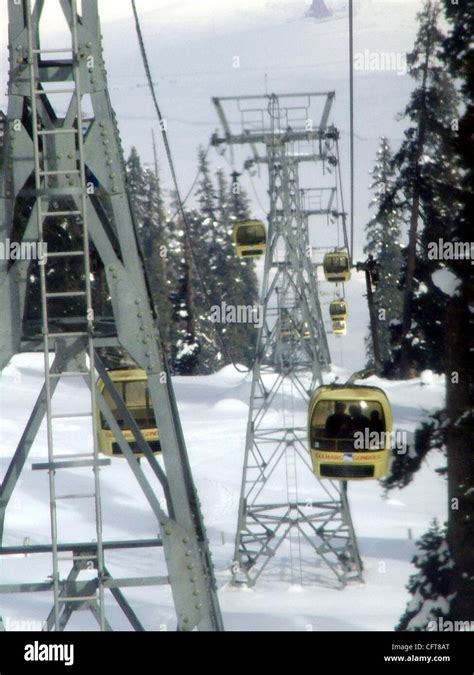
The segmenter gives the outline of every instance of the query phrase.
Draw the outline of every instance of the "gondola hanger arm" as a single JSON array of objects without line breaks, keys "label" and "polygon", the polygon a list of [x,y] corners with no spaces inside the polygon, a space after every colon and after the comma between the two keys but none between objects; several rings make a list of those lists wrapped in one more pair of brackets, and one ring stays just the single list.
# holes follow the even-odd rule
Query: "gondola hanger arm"
[{"label": "gondola hanger arm", "polygon": [[372,368],[367,368],[362,370],[354,372],[349,378],[346,382],[344,386],[348,386],[355,383],[355,380],[360,379],[366,379],[371,376],[375,374],[375,370]]}]

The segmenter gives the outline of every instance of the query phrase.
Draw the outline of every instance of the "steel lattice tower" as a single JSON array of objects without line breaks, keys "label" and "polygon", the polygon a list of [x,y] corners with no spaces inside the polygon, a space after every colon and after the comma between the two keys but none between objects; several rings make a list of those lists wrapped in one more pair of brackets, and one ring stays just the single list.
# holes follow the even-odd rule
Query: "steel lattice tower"
[{"label": "steel lattice tower", "polygon": [[[127,191],[123,157],[118,130],[109,98],[102,52],[97,0],[83,0],[80,14],[75,0],[59,0],[55,7],[64,17],[68,32],[64,43],[47,50],[41,43],[40,20],[48,0],[9,0],[9,106],[5,123],[4,158],[0,180],[0,241],[48,245],[47,263],[40,269],[40,320],[32,315],[28,300],[30,269],[28,260],[0,261],[0,368],[4,367],[12,356],[23,351],[44,351],[44,384],[0,486],[0,565],[11,556],[50,556],[52,571],[50,579],[37,581],[26,576],[21,582],[0,585],[0,594],[41,592],[52,596],[52,608],[46,622],[47,630],[63,631],[75,610],[90,610],[102,630],[112,630],[106,610],[115,600],[134,630],[145,630],[126,592],[126,588],[170,586],[179,630],[220,630],[222,626],[212,562],[160,336],[158,319],[148,292]],[[155,524],[153,536],[111,541],[104,528],[101,474],[111,461],[98,456],[96,403],[109,426],[141,491]],[[43,421],[46,421],[48,460],[32,464],[43,490],[49,491],[51,543],[4,545],[4,529],[8,506],[21,473],[27,471],[27,458]],[[119,350],[147,374],[148,386],[162,445],[162,462],[155,457],[102,363],[100,350]],[[112,575],[107,556],[118,553],[139,556],[153,553],[154,574],[120,578]],[[93,507],[95,524],[87,541],[76,541],[64,522],[65,508],[87,503]],[[57,439],[58,421],[77,420],[85,416],[82,453],[72,452]],[[83,379],[89,389],[88,410],[78,410],[74,396],[67,412],[61,406],[59,382]],[[144,457],[139,464],[106,400],[95,385],[98,373]],[[62,265],[72,265],[74,260],[82,271],[72,286],[50,288],[50,275]],[[112,310],[101,316],[96,284],[98,267],[103,271]],[[49,233],[67,222],[74,239],[60,247],[52,244]],[[127,509],[126,505],[107,503],[118,523]],[[60,487],[64,471],[77,488],[67,493]],[[67,311],[57,309],[60,300]]]},{"label": "steel lattice tower", "polygon": [[[314,169],[335,161],[333,149],[339,133],[328,121],[334,94],[330,93],[213,98],[224,133],[221,137],[214,133],[212,144],[251,145],[255,156],[252,161],[268,165],[270,207],[266,254],[261,297],[264,320],[258,336],[253,371],[233,572],[234,581],[254,584],[284,541],[289,539],[291,559],[301,566],[301,541],[306,541],[312,548],[312,552],[332,570],[340,582],[344,583],[350,578],[361,578],[361,564],[351,520],[345,484],[314,480],[311,498],[301,499],[298,485],[301,475],[312,471],[307,443],[306,412],[310,394],[322,381],[322,372],[329,370],[330,358],[319,300],[316,276],[310,258],[306,214],[301,205],[300,165],[309,162]],[[240,130],[234,134],[229,121],[236,118],[240,114]],[[286,499],[275,498],[275,489],[281,491],[282,481],[286,488]],[[322,103],[322,110],[315,125],[314,103]],[[332,207],[330,202],[327,209],[320,207],[319,213],[329,213]],[[258,151],[263,144],[265,153]]]}]

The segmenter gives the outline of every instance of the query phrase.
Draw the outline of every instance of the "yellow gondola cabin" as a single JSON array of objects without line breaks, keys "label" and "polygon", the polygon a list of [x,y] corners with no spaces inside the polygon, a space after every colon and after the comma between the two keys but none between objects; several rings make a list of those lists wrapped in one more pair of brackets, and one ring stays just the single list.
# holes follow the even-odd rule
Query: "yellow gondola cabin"
[{"label": "yellow gondola cabin", "polygon": [[258,220],[247,220],[237,222],[234,227],[233,234],[233,238],[236,249],[237,256],[242,257],[259,257],[265,254],[266,246],[266,231],[264,223]]},{"label": "yellow gondola cabin", "polygon": [[311,336],[310,330],[307,322],[303,322],[303,324],[302,335],[304,339],[308,340]]},{"label": "yellow gondola cabin", "polygon": [[[110,370],[108,374],[129,411],[137,423],[145,439],[148,443],[152,451],[156,454],[161,452],[160,436],[157,427],[148,388],[146,373],[141,369]],[[120,457],[124,456],[118,444],[103,415],[98,410],[97,415],[99,422],[98,430],[99,450],[106,455]],[[122,431],[125,438],[129,443],[133,452],[139,457],[144,456],[140,452],[131,430],[126,427],[124,420],[101,379],[97,384],[99,392],[103,395]]]},{"label": "yellow gondola cabin", "polygon": [[342,320],[332,321],[333,334],[337,336],[345,336],[347,333],[347,326],[345,321]]},{"label": "yellow gondola cabin", "polygon": [[346,301],[342,299],[336,299],[330,303],[329,310],[330,316],[332,321],[336,321],[338,320],[343,321],[347,321],[348,313],[348,307]]},{"label": "yellow gondola cabin", "polygon": [[326,280],[332,282],[342,282],[350,280],[351,274],[350,263],[348,254],[343,250],[330,252],[325,254],[323,261],[323,268]]},{"label": "yellow gondola cabin", "polygon": [[388,473],[389,469],[392,430],[393,426],[391,407],[385,394],[380,388],[360,385],[331,385],[319,387],[314,393],[310,401],[308,417],[308,431],[310,451],[314,472],[319,479],[352,480],[379,479]]}]

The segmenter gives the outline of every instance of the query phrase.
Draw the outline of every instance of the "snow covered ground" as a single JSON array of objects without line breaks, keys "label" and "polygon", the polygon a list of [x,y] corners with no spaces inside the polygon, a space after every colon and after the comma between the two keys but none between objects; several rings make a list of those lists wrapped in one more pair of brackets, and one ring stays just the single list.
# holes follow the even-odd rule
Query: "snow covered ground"
[{"label": "snow covered ground", "polygon": [[[369,481],[350,485],[349,492],[354,523],[365,568],[363,584],[353,584],[341,590],[325,569],[303,547],[303,586],[297,570],[290,565],[288,547],[284,546],[253,591],[228,586],[233,552],[250,382],[248,377],[228,367],[209,377],[174,378],[175,387],[194,477],[199,492],[220,587],[219,595],[226,627],[230,630],[392,630],[407,601],[405,585],[413,568],[410,564],[416,539],[426,530],[432,517],[446,518],[446,488],[443,480],[434,472],[444,459],[430,456],[413,484],[401,491],[393,490],[386,500],[378,483]],[[37,544],[49,541],[49,508],[46,472],[31,471],[31,463],[46,457],[46,436],[43,424],[11,502],[6,521],[5,544]],[[0,387],[0,476],[3,476],[42,383],[42,356],[26,354],[15,357],[3,374]],[[101,471],[105,536],[112,539],[154,536],[154,521],[124,461],[116,459]],[[441,377],[405,382],[379,382],[375,377],[371,381],[384,387],[393,405],[396,427],[412,431],[423,418],[442,403],[445,388]],[[147,626],[158,630],[173,626],[169,590],[127,590]],[[2,612],[6,626],[16,627],[16,621],[42,621],[51,607],[49,593],[2,597]],[[62,538],[88,541],[93,537],[93,511],[78,500],[62,504],[59,519]],[[20,556],[3,562],[0,572],[0,584],[18,580],[44,581],[51,572],[49,557]],[[115,553],[106,559],[113,575],[158,574],[154,551],[148,551],[137,558],[124,553]],[[86,451],[91,438],[87,421],[65,420],[57,429],[57,438],[66,452]],[[66,412],[87,404],[87,392],[81,383],[69,380],[58,388],[56,411]],[[86,491],[91,470],[77,469],[58,472],[58,492]],[[300,497],[314,497],[319,487],[309,471],[299,479]],[[90,630],[92,621],[85,613],[77,613],[69,627]],[[107,612],[116,628],[129,628],[113,602]],[[296,411],[304,425],[304,404]],[[283,482],[279,498],[285,499],[286,491]],[[343,379],[346,373],[338,368],[335,372]]]}]

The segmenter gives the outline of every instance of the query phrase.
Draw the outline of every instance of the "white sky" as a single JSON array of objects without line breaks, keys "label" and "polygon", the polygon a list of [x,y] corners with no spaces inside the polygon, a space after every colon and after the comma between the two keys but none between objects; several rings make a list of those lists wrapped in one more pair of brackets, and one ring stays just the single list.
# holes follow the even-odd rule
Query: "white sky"
[{"label": "white sky", "polygon": [[[144,30],[151,28],[156,35],[168,40],[174,31],[176,35],[190,32],[197,33],[201,30],[205,32],[220,30],[230,25],[245,22],[249,25],[254,21],[268,13],[270,7],[274,16],[282,15],[289,6],[301,6],[301,11],[311,4],[311,0],[136,0],[137,9],[142,21]],[[373,9],[375,14],[385,6],[389,9],[397,6],[401,21],[414,18],[415,10],[422,6],[422,0],[354,0],[355,11]],[[105,26],[117,21],[130,20],[130,28],[133,29],[131,0],[98,0],[101,21]],[[7,0],[0,0],[0,106],[5,107],[5,91],[7,80],[7,48],[8,4]],[[62,12],[59,7],[59,0],[45,0],[45,6],[43,10],[43,25],[53,33],[59,29],[58,16],[62,23]],[[327,7],[336,9],[347,5],[349,0],[326,0]],[[76,0],[78,5],[89,0]],[[395,27],[403,31],[402,26]]]},{"label": "white sky", "polygon": [[[272,5],[277,9],[291,3],[311,5],[311,0],[136,0],[137,9],[140,15],[150,12],[162,14],[161,19],[165,24],[179,17],[184,23],[195,24],[196,20],[223,21],[231,20],[234,13],[243,14],[248,11],[254,12],[263,11]],[[98,0],[101,19],[104,23],[132,16],[131,0]],[[400,5],[400,13],[413,6],[420,7],[423,0],[355,0],[355,5],[364,6]],[[0,4],[0,21],[2,41],[5,37],[7,23],[7,0],[3,0]],[[55,13],[60,0],[46,0],[45,4],[44,15],[49,17],[51,12]],[[325,0],[328,7],[346,5],[348,0]],[[51,26],[54,27],[54,17],[51,21]],[[77,0],[79,6],[82,0]]]}]

